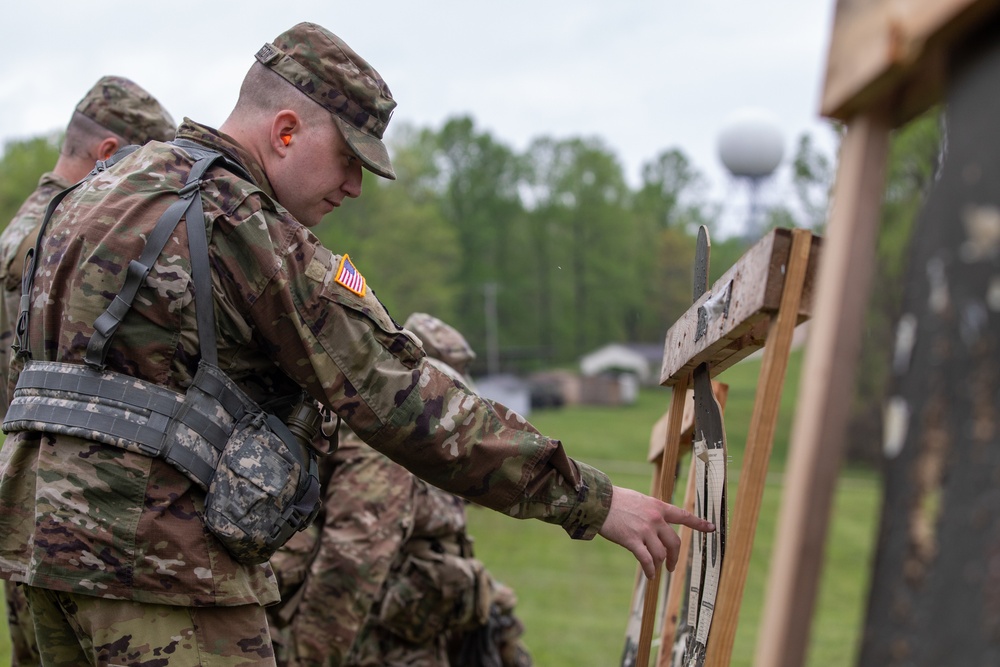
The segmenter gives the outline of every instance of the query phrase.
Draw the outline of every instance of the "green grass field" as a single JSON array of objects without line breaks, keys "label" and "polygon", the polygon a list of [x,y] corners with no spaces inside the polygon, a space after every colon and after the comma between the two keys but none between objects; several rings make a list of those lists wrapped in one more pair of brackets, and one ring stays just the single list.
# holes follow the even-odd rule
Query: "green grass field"
[{"label": "green grass field", "polygon": [[[499,579],[513,587],[519,596],[518,614],[526,625],[525,639],[539,667],[606,667],[619,665],[627,616],[637,565],[629,552],[600,538],[587,542],[571,541],[560,528],[533,521],[517,521],[493,512],[472,507],[468,517],[477,555]],[[845,469],[840,475],[807,664],[816,667],[835,667],[853,665],[865,607],[881,493],[877,476],[868,470]],[[563,440],[571,456],[600,467],[619,485],[649,492],[653,467],[646,462],[651,427],[670,404],[670,390],[647,389],[635,405],[623,407],[578,407],[536,412],[530,419],[542,432]],[[801,353],[792,354],[743,602],[732,662],[733,667],[752,665],[781,495],[781,473],[784,466],[800,370]],[[727,439],[731,454],[729,499],[735,499],[741,461],[755,396],[759,362],[748,360],[724,372],[719,378],[730,385],[726,414]],[[9,648],[5,624],[0,631],[0,664],[9,664]]]}]

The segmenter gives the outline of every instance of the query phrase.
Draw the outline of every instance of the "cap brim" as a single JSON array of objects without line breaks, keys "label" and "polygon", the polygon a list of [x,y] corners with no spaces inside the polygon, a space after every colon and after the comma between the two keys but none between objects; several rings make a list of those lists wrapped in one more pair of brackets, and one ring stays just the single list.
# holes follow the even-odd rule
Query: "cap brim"
[{"label": "cap brim", "polygon": [[390,161],[387,149],[381,140],[363,132],[334,114],[333,117],[349,145],[360,158],[366,168],[377,175],[390,180],[395,180],[396,176]]}]

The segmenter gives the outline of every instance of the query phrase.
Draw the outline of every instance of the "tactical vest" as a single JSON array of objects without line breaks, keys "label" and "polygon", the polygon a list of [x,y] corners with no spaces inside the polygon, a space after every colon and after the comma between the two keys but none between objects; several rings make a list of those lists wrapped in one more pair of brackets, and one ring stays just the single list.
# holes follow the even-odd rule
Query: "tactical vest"
[{"label": "tactical vest", "polygon": [[[196,160],[178,199],[160,217],[139,258],[129,263],[123,288],[96,321],[83,364],[32,360],[28,337],[30,298],[37,258],[48,221],[63,198],[87,179],[63,191],[49,203],[35,246],[26,259],[14,350],[24,362],[3,426],[4,433],[31,431],[73,436],[167,461],[206,492],[204,523],[240,563],[262,563],[297,531],[306,528],[316,515],[320,504],[316,456],[309,443],[320,425],[315,403],[304,394],[286,402],[285,408],[299,398],[287,424],[252,400],[218,366],[215,321],[206,231],[200,192],[201,176],[216,162],[247,180],[252,180],[242,167],[225,156],[184,140],[173,141]],[[132,306],[136,294],[183,216],[187,227],[201,361],[191,385],[184,394],[106,368],[105,360],[115,333]],[[107,161],[99,161],[89,179],[138,148],[130,145]]]}]

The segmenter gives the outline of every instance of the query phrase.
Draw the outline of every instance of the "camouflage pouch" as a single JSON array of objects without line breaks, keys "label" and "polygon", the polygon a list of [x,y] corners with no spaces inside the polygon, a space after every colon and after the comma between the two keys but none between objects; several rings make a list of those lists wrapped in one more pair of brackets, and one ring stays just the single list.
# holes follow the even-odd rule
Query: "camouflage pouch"
[{"label": "camouflage pouch", "polygon": [[263,563],[300,528],[307,525],[319,499],[318,481],[310,488],[308,477],[305,485],[299,484],[303,466],[292,453],[291,448],[262,423],[262,415],[246,415],[236,426],[223,452],[205,500],[205,521],[207,526],[239,562],[247,564]]},{"label": "camouflage pouch", "polygon": [[377,611],[379,623],[387,630],[413,643],[424,643],[447,630],[462,630],[482,625],[489,618],[490,604],[490,584],[484,565],[476,559],[462,557],[434,549],[432,540],[415,549],[408,545],[408,553],[399,569],[390,575]]},{"label": "camouflage pouch", "polygon": [[319,508],[320,498],[316,454],[307,443],[298,441],[285,424],[275,415],[265,412],[217,367],[203,362],[185,398],[185,408],[174,423],[178,427],[172,441],[184,444],[187,450],[196,450],[195,442],[212,442],[199,431],[203,421],[196,416],[209,417],[212,425],[228,433],[207,486],[205,502],[205,524],[239,563],[250,564],[263,563],[296,532],[309,525]]}]

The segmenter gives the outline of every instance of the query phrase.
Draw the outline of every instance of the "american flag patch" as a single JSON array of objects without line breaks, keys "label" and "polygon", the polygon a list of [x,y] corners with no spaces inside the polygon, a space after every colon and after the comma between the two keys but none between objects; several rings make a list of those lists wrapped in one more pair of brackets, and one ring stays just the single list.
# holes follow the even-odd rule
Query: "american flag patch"
[{"label": "american flag patch", "polygon": [[366,285],[366,280],[357,270],[349,258],[348,254],[344,254],[341,260],[336,273],[335,282],[341,285],[361,297],[365,297]]}]

